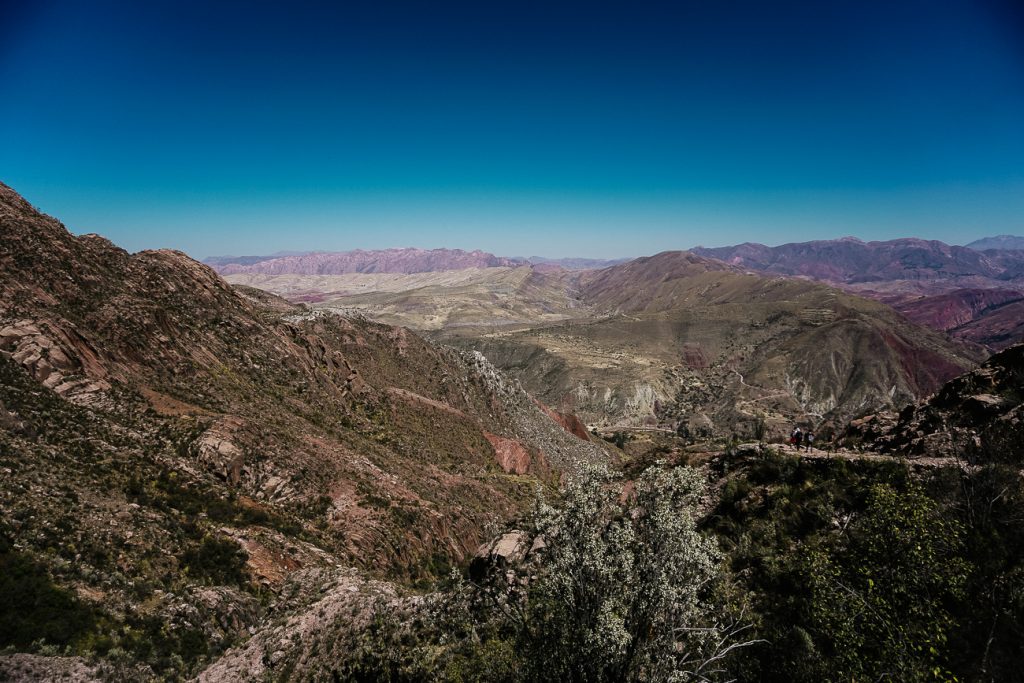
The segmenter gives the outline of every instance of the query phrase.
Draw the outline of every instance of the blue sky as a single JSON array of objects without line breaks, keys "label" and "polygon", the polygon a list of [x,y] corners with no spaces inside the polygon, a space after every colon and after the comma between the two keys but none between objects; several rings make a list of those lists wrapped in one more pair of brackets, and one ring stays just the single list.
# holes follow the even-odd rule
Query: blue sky
[{"label": "blue sky", "polygon": [[197,256],[404,246],[478,248],[506,255],[611,257],[750,241],[777,243],[853,235],[870,240],[915,235],[959,244],[987,235],[1024,232],[1024,8],[1011,0],[764,3],[726,0],[664,3],[556,2],[393,3],[67,2],[0,0],[0,179],[77,232],[99,232],[127,249],[177,247]]}]

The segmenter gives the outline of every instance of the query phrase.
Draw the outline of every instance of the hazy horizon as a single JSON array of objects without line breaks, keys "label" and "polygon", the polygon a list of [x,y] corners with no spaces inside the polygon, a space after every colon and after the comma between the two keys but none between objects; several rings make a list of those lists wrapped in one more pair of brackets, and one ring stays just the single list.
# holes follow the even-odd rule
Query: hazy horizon
[{"label": "hazy horizon", "polygon": [[[356,251],[381,251],[411,249],[418,249],[426,251],[448,249],[468,252],[479,251],[503,258],[518,259],[531,259],[536,258],[552,260],[567,260],[571,259],[590,260],[611,260],[624,259],[628,260],[652,255],[666,251],[685,251],[697,248],[714,248],[700,243],[686,247],[675,247],[662,249],[655,252],[608,257],[592,257],[569,254],[550,255],[546,254],[513,254],[495,253],[476,248],[419,246],[413,245],[382,247],[375,249],[330,250],[324,249],[314,249],[301,251],[285,250],[267,253],[212,254],[204,257],[194,257],[200,260],[261,257],[283,258],[284,257],[344,253]],[[830,239],[835,240],[853,239],[868,242],[852,235],[847,235]],[[989,235],[985,237],[1016,237],[1024,240],[1024,236],[1004,234],[1000,235]],[[774,247],[782,246],[790,242],[774,243],[763,246]],[[896,239],[925,239],[911,236]],[[735,246],[742,243],[732,244],[715,246]],[[963,244],[952,244],[949,246],[967,246]]]}]

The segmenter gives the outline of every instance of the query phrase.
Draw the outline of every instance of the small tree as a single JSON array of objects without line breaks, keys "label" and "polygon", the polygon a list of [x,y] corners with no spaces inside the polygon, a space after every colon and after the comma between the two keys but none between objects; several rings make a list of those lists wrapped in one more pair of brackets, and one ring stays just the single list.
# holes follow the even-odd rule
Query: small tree
[{"label": "small tree", "polygon": [[528,592],[522,612],[521,642],[529,680],[616,681],[707,681],[721,671],[719,665],[727,653],[742,644],[731,642],[740,629],[719,622],[708,597],[710,583],[715,579],[721,557],[714,541],[696,532],[694,507],[704,491],[703,477],[694,469],[682,467],[673,469],[651,468],[639,477],[630,496],[623,495],[623,487],[604,469],[591,469],[567,486],[562,507],[556,508],[540,502],[534,517],[535,531],[548,540],[548,556]]}]

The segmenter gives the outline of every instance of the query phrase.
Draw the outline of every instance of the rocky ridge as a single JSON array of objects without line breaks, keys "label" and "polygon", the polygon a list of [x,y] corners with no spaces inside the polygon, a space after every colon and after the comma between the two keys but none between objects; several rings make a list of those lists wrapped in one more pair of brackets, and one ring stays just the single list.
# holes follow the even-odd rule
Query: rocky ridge
[{"label": "rocky ridge", "polygon": [[872,415],[853,421],[843,436],[847,443],[865,445],[880,452],[911,457],[924,456],[958,458],[970,463],[1006,463],[1019,467],[1024,465],[1024,344],[1018,344],[993,356],[979,368],[954,379],[925,401],[910,405],[897,413],[890,412]]}]

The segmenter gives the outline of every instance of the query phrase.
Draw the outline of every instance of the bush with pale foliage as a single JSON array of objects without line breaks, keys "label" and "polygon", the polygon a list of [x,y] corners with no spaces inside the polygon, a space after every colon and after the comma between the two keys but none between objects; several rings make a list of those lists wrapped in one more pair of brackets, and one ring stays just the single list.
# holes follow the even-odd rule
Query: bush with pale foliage
[{"label": "bush with pale foliage", "polygon": [[540,501],[534,515],[535,532],[547,539],[547,555],[519,610],[521,650],[529,679],[589,681],[707,681],[722,673],[721,664],[729,652],[744,645],[735,638],[742,629],[724,622],[710,598],[710,586],[718,575],[721,555],[714,540],[696,531],[696,507],[704,492],[704,476],[693,468],[649,468],[625,492],[620,481],[603,469],[590,469],[567,486],[561,506],[555,507]]}]

